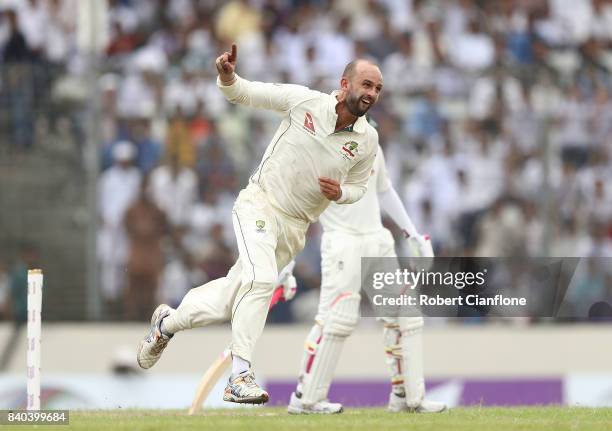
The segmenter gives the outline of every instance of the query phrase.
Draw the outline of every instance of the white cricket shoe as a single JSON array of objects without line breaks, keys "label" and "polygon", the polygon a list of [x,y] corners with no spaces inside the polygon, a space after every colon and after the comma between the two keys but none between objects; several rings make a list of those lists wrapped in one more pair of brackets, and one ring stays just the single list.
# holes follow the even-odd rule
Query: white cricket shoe
[{"label": "white cricket shoe", "polygon": [[338,414],[343,412],[343,406],[339,403],[332,403],[326,400],[319,401],[312,405],[304,405],[301,399],[297,397],[296,393],[294,391],[291,395],[288,411],[289,414]]},{"label": "white cricket shoe", "polygon": [[263,404],[269,400],[269,396],[267,392],[259,387],[259,386],[255,381],[255,377],[252,371],[249,370],[239,374],[235,378],[230,377],[228,384],[225,389],[223,400],[229,402],[240,403]]},{"label": "white cricket shoe", "polygon": [[172,309],[167,304],[162,304],[157,307],[152,316],[151,321],[151,326],[150,331],[140,343],[138,348],[137,357],[137,361],[140,367],[144,369],[149,369],[157,362],[172,336],[167,336],[161,332],[160,325],[163,318],[167,317]]},{"label": "white cricket shoe", "polygon": [[424,413],[438,413],[446,411],[447,407],[444,403],[433,401],[423,400],[419,406],[415,408],[409,407],[406,403],[405,396],[400,396],[392,392],[390,395],[387,411],[396,413],[399,412]]}]

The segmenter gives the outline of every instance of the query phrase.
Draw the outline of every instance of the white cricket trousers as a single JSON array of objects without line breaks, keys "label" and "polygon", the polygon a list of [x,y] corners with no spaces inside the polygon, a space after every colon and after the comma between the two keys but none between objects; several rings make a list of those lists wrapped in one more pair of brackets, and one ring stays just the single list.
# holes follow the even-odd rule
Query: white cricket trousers
[{"label": "white cricket trousers", "polygon": [[376,233],[364,235],[356,235],[339,232],[325,232],[322,237],[321,244],[321,257],[322,267],[320,299],[317,315],[315,320],[321,324],[326,321],[332,302],[341,295],[349,292],[359,294],[361,289],[361,257],[396,257],[395,244],[392,234],[384,228]]},{"label": "white cricket trousers", "polygon": [[278,276],[278,271],[283,268],[303,249],[308,222],[290,217],[270,205],[265,193],[256,184],[250,184],[238,196],[233,209],[233,225],[239,249],[239,258],[226,276],[190,290],[183,299],[179,307],[164,320],[164,328],[173,333],[187,329],[205,326],[212,323],[230,320],[232,327],[232,354],[251,362],[254,346],[261,334],[268,314],[268,309]]}]

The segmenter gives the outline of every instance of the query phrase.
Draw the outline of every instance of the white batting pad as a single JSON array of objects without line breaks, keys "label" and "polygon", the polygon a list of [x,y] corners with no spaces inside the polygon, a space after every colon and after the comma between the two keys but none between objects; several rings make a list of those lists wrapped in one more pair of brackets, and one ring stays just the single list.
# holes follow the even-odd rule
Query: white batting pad
[{"label": "white batting pad", "polygon": [[419,406],[424,399],[425,391],[423,365],[423,341],[422,337],[423,319],[420,317],[400,317],[398,320],[401,332],[401,342],[403,354],[403,369],[404,383],[406,394],[406,402],[408,407],[415,408]]},{"label": "white batting pad", "polygon": [[304,405],[310,405],[326,398],[330,387],[333,374],[345,340],[352,332],[357,323],[359,316],[360,295],[352,292],[345,292],[337,297],[333,302],[324,323],[322,334],[314,355],[307,366],[302,385],[302,401]]}]

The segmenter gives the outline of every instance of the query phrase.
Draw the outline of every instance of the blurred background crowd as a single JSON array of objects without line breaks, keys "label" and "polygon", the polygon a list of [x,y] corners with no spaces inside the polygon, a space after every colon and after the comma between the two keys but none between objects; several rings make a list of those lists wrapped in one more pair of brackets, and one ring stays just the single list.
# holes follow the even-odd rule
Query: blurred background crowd
[{"label": "blurred background crowd", "polygon": [[[216,87],[214,58],[237,42],[239,75],[251,80],[295,83],[326,92],[336,89],[344,66],[355,57],[371,58],[380,65],[384,78],[383,96],[370,114],[376,122],[392,179],[419,231],[431,234],[438,256],[612,256],[612,0],[109,0],[104,29],[104,49],[96,70],[95,126],[100,167],[97,182],[97,238],[98,286],[104,306],[102,317],[145,321],[158,301],[176,306],[188,288],[224,275],[235,260],[236,248],[231,221],[232,202],[256,166],[280,120],[276,114],[228,104]],[[23,0],[4,3],[0,20],[0,53],[2,76],[0,91],[1,156],[12,165],[50,147],[50,141],[78,156],[63,167],[80,173],[85,165],[85,113],[91,109],[83,79],[88,61],[78,49],[77,0]],[[319,225],[313,225],[295,271],[301,293],[291,306],[280,307],[271,317],[279,322],[311,319],[320,277]],[[17,275],[42,245],[34,241],[0,257],[0,303],[8,304],[12,285],[21,282]],[[610,293],[612,277],[607,271],[594,271],[581,288],[596,298]],[[80,176],[66,180],[77,188]]]}]

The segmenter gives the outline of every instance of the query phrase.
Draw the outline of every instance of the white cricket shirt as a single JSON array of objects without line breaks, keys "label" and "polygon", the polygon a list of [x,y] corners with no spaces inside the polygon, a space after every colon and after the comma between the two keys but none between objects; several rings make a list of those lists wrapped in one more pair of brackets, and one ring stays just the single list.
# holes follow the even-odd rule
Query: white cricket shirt
[{"label": "white cricket shirt", "polygon": [[263,189],[273,206],[289,216],[312,222],[326,209],[330,202],[320,191],[318,177],[327,177],[338,181],[342,188],[342,196],[338,203],[347,204],[357,202],[365,193],[378,146],[378,133],[367,121],[365,117],[361,117],[351,126],[334,134],[337,119],[336,108],[337,102],[336,93],[326,94],[296,85],[253,82],[238,77],[236,82],[229,86],[223,86],[218,78],[217,85],[230,102],[253,107],[274,110],[283,114],[281,123],[265,152],[260,165],[250,178],[250,182],[258,185]]},{"label": "white cricket shirt", "polygon": [[354,204],[348,205],[338,205],[332,202],[328,208],[320,215],[319,220],[325,232],[340,232],[356,235],[373,234],[383,229],[378,193],[386,192],[391,186],[391,182],[387,171],[383,152],[381,148],[379,147],[368,183],[368,188],[363,198]]}]

